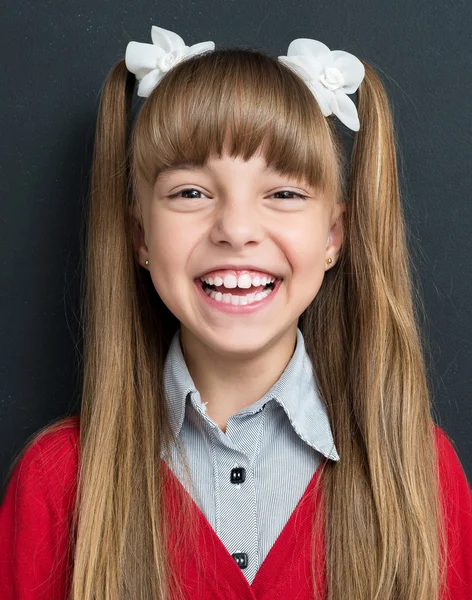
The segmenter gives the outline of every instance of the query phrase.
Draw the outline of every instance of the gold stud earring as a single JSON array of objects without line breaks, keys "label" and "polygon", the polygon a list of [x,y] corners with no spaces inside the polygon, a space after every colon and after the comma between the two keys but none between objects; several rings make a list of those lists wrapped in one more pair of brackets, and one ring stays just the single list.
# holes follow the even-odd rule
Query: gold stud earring
[{"label": "gold stud earring", "polygon": [[326,260],[327,265],[328,264],[331,264],[333,261],[334,260],[330,257],[329,256]]},{"label": "gold stud earring", "polygon": [[145,261],[145,265],[148,266],[149,264],[149,260],[146,259]]}]

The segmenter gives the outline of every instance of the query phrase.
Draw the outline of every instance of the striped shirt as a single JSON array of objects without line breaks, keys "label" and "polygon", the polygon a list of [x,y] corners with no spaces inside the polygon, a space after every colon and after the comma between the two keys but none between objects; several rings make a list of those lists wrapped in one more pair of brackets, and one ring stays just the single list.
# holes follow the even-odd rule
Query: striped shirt
[{"label": "striped shirt", "polygon": [[209,417],[189,372],[181,349],[179,328],[173,338],[165,361],[164,380],[171,427],[188,460],[192,485],[188,483],[174,446],[167,462],[178,479],[189,493],[229,552],[234,557],[248,581],[252,583],[258,570],[292,513],[321,461],[322,455],[334,461],[339,460],[324,402],[321,398],[313,375],[312,364],[306,351],[302,331],[297,327],[296,347],[290,361],[279,379],[262,398],[228,418],[225,432]]}]

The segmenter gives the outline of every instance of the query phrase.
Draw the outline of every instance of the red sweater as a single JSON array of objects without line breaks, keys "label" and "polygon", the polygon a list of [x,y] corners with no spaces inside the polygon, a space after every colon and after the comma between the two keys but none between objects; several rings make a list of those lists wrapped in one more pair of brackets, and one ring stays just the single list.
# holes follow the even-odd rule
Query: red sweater
[{"label": "red sweater", "polygon": [[[0,510],[0,600],[65,600],[69,588],[72,569],[65,553],[71,525],[71,509],[75,495],[78,452],[78,427],[46,435],[30,447],[15,470]],[[189,600],[311,600],[310,554],[311,516],[314,510],[321,510],[320,498],[309,495],[319,475],[318,469],[301,499],[259,570],[251,585],[247,580],[196,504],[200,555],[197,561],[194,554],[180,546],[178,557]],[[436,442],[438,446],[440,478],[447,518],[450,553],[447,575],[447,593],[443,600],[472,600],[472,495],[463,469],[449,440],[440,428],[436,428]],[[167,482],[166,501],[170,519],[177,509],[183,493],[187,493],[167,465],[162,463]],[[317,580],[318,589],[325,589],[324,549],[321,535],[315,549],[319,574]]]}]

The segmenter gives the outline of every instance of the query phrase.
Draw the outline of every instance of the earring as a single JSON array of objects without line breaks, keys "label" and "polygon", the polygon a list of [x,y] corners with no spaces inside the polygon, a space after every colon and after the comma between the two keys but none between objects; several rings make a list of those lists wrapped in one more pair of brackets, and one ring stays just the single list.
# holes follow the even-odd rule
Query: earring
[{"label": "earring", "polygon": [[334,260],[330,257],[329,256],[326,260],[327,265],[328,264],[331,264],[333,261]]},{"label": "earring", "polygon": [[149,264],[149,260],[146,259],[145,261],[145,265],[148,266]]}]

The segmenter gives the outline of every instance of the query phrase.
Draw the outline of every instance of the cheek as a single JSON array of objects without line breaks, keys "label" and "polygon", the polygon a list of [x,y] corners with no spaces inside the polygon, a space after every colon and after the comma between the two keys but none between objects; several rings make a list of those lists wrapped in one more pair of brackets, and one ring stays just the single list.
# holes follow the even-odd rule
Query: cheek
[{"label": "cheek", "polygon": [[284,235],[284,252],[289,265],[289,274],[290,272],[288,291],[293,293],[297,300],[298,309],[301,313],[311,302],[318,292],[324,279],[327,235],[322,227],[315,227],[311,226],[298,228],[297,235]]},{"label": "cheek", "polygon": [[178,267],[180,272],[186,263],[186,259],[189,255],[190,251],[194,244],[194,239],[196,235],[196,230],[186,221],[185,216],[162,210],[156,210],[152,216],[152,228],[150,238],[149,250],[154,259],[159,265],[159,269],[166,270],[173,267]]},{"label": "cheek", "polygon": [[150,258],[151,276],[157,291],[163,300],[166,295],[171,296],[166,291],[172,291],[172,296],[179,292],[179,288],[185,284],[183,276],[188,270],[188,264],[195,241],[195,233],[193,229],[184,227],[181,219],[171,218],[165,215],[154,215],[153,226],[150,233],[148,247]]},{"label": "cheek", "polygon": [[287,258],[292,267],[293,277],[306,277],[312,280],[315,275],[324,273],[324,262],[326,251],[326,247],[327,235],[322,227],[304,226],[296,229],[296,233],[290,234],[286,232],[284,235],[284,247]]}]

